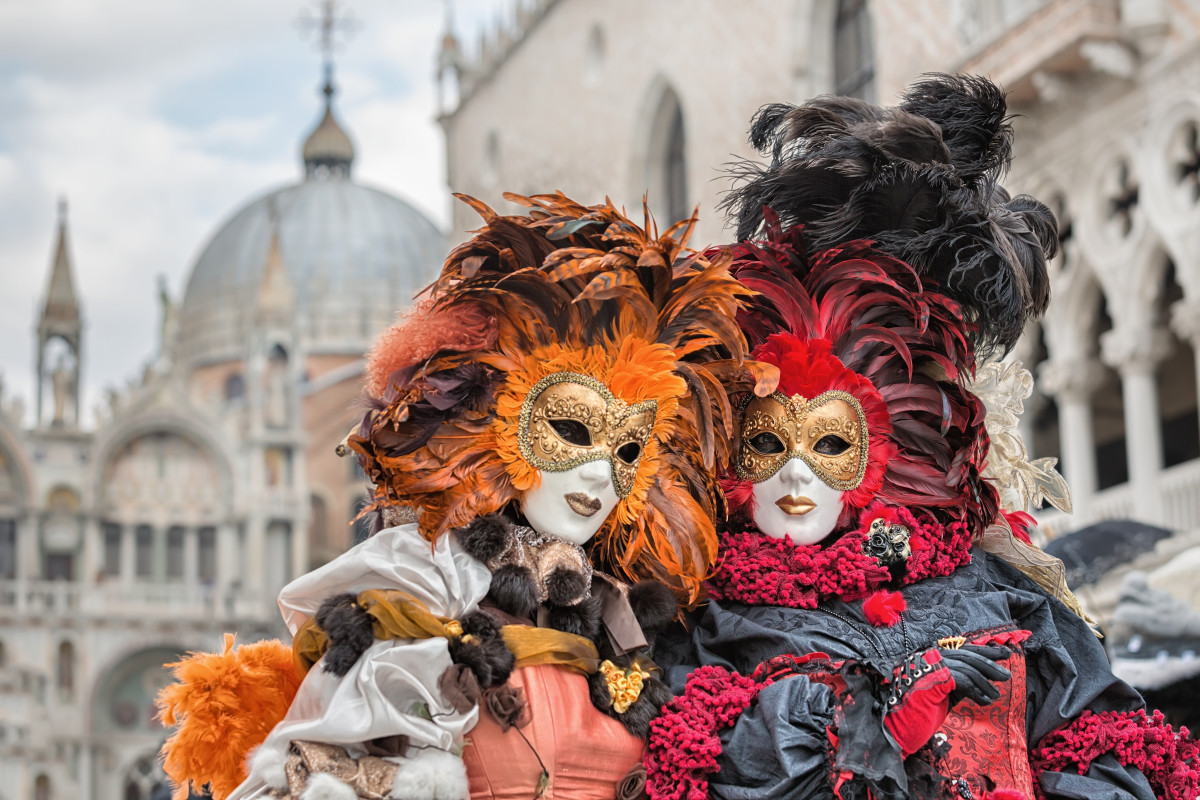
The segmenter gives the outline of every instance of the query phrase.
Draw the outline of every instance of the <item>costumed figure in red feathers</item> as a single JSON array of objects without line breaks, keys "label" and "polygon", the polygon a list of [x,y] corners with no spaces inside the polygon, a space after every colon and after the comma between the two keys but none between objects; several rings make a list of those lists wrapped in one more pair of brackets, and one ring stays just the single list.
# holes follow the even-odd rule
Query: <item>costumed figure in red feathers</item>
[{"label": "costumed figure in red feathers", "polygon": [[731,197],[742,243],[733,246],[735,276],[760,294],[740,319],[757,359],[780,369],[779,390],[766,397],[742,394],[738,450],[725,483],[731,512],[709,588],[711,601],[686,635],[660,642],[656,654],[678,696],[652,725],[647,771],[650,798],[952,798],[986,800],[1049,798],[1195,798],[1198,782],[1196,743],[1146,712],[1138,694],[1113,676],[1102,648],[1067,590],[1029,565],[1046,562],[1024,533],[1029,517],[1002,513],[997,487],[983,475],[990,450],[983,401],[968,388],[978,360],[1003,354],[1049,300],[1045,263],[1057,250],[1056,223],[1046,207],[1029,197],[1011,198],[997,183],[1010,155],[1003,94],[987,80],[933,75],[912,87],[898,108],[880,108],[852,98],[818,98],[800,107],[768,106],[755,118],[750,141],[771,158],[767,166],[747,166],[746,183]]},{"label": "costumed figure in red feathers", "polygon": [[[216,800],[267,797],[301,800],[453,800],[519,797],[609,800],[632,767],[639,771],[650,721],[671,696],[647,653],[657,631],[697,601],[716,554],[715,518],[723,511],[717,464],[729,463],[733,420],[726,389],[770,391],[775,371],[754,372],[735,316],[749,292],[728,274],[728,253],[713,261],[685,247],[694,218],[658,232],[635,224],[609,203],[586,208],[561,195],[507,198],[530,208],[527,214],[506,216],[465,197],[484,219],[472,238],[454,250],[426,299],[378,341],[367,366],[371,410],[347,442],[376,488],[373,506],[383,528],[339,558],[286,586],[280,597],[302,681],[283,719],[245,721],[236,706],[248,684],[287,670],[274,663],[251,673],[253,648],[193,658],[179,666],[181,681],[162,695],[168,720],[182,723],[164,749],[166,769],[181,789],[209,785]],[[219,730],[234,723],[248,729],[229,753]],[[255,735],[261,741],[244,774],[240,766]],[[259,696],[280,694],[266,685]]]}]

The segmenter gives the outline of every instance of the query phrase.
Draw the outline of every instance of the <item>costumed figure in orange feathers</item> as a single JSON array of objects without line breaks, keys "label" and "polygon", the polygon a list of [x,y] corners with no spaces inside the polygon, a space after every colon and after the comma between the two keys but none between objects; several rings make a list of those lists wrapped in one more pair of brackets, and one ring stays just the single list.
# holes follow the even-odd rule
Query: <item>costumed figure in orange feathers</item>
[{"label": "costumed figure in orange feathers", "polygon": [[[749,363],[736,316],[749,292],[729,275],[726,259],[709,259],[685,248],[694,219],[657,234],[632,222],[610,204],[582,207],[561,195],[508,198],[529,207],[527,215],[503,216],[467,197],[485,224],[451,255],[425,300],[379,340],[367,364],[371,410],[347,442],[376,488],[372,510],[383,524],[366,542],[283,589],[280,600],[305,678],[289,710],[251,757],[247,779],[227,797],[363,798],[614,797],[617,783],[640,764],[651,720],[671,697],[648,653],[657,631],[698,600],[716,554],[715,518],[725,511],[717,473],[730,456],[733,421],[727,390],[771,391],[775,372]],[[172,765],[195,762],[179,733],[167,749],[168,773],[183,785],[206,783],[205,775],[171,773]]]},{"label": "costumed figure in orange feathers", "polygon": [[952,798],[988,800],[1097,797],[1192,800],[1198,787],[1197,744],[1146,711],[1136,692],[1113,676],[1102,648],[1066,587],[1037,568],[1051,560],[1028,542],[1029,516],[1002,511],[997,486],[983,475],[990,452],[984,403],[968,387],[979,359],[1003,354],[1048,302],[1046,263],[1058,247],[1053,216],[1032,197],[1011,198],[997,183],[1010,155],[1003,93],[986,79],[932,75],[910,89],[899,108],[880,108],[852,98],[820,97],[800,107],[769,106],[755,118],[751,141],[772,158],[766,166],[751,166],[732,202],[743,242],[733,246],[734,275],[758,294],[740,320],[756,358],[781,370],[778,390],[768,396],[741,394],[737,453],[725,483],[731,511],[709,587],[711,601],[687,636],[660,639],[657,655],[678,695],[653,725],[647,762],[649,795],[656,800],[719,798]]}]

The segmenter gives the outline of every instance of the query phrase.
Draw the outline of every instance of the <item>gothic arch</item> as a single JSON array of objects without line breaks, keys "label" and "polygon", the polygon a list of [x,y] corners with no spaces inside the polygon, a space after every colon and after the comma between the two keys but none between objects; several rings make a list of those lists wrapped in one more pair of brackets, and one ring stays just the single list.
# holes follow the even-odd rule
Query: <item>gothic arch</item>
[{"label": "gothic arch", "polygon": [[[161,665],[178,660],[185,652],[211,649],[211,643],[193,641],[186,645],[168,641],[151,643],[135,643],[123,650],[102,669],[87,695],[87,715],[89,732],[95,737],[117,734],[130,735],[145,735],[151,744],[162,737],[161,724],[154,720],[155,709],[154,698],[158,689],[169,681],[169,672]],[[127,764],[120,771],[121,775],[128,768]]]},{"label": "gothic arch", "polygon": [[687,158],[687,115],[681,96],[672,83],[661,73],[652,80],[641,105],[643,111],[636,116],[639,129],[635,134],[632,197],[648,196],[650,208],[661,230],[692,213],[693,193]]},{"label": "gothic arch", "polygon": [[229,518],[237,506],[238,498],[234,470],[235,459],[221,434],[190,418],[169,411],[154,411],[128,417],[126,422],[115,427],[96,446],[96,456],[92,462],[92,474],[85,488],[84,503],[103,512],[101,505],[105,495],[106,470],[123,449],[140,438],[156,435],[174,436],[187,440],[209,456],[217,471],[219,481],[218,494],[222,520]]},{"label": "gothic arch", "polygon": [[[0,419],[0,508],[7,508],[21,515],[34,505],[33,499],[36,495],[35,473],[25,450],[20,444],[13,430]],[[6,482],[11,482],[11,486],[6,488]]]}]

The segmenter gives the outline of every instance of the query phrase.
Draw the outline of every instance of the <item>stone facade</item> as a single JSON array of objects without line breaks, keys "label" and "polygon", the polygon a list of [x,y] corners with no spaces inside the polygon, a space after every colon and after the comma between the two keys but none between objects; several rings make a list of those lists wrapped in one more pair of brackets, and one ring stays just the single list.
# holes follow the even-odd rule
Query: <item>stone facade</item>
[{"label": "stone facade", "polygon": [[77,404],[86,344],[63,208],[37,338],[39,392],[34,426],[25,427],[20,403],[0,401],[0,798],[7,800],[151,800],[168,790],[156,753],[167,733],[155,719],[154,695],[170,679],[162,665],[191,650],[219,650],[224,632],[237,632],[240,642],[285,634],[274,599],[285,582],[344,551],[356,538],[351,523],[368,490],[360,469],[333,451],[362,413],[357,408],[364,353],[377,332],[437,273],[446,250],[443,234],[404,202],[351,180],[352,147],[329,108],[306,146],[304,180],[247,204],[216,233],[197,261],[180,305],[164,294],[160,350],[135,386],[110,397],[92,429],[82,429]]},{"label": "stone facade", "polygon": [[[487,35],[474,50],[447,34],[439,66],[450,187],[506,209],[501,193],[563,190],[584,202],[607,194],[630,208],[646,190],[660,224],[698,204],[701,218],[692,244],[719,242],[728,237],[717,202],[730,184],[724,166],[750,154],[745,138],[749,119],[758,107],[857,85],[855,93],[881,103],[893,103],[906,85],[925,71],[957,71],[988,75],[1007,89],[1017,131],[1017,151],[1008,187],[1050,202],[1064,222],[1064,254],[1053,264],[1053,297],[1045,322],[1030,331],[1015,352],[1040,378],[1023,425],[1034,456],[1058,456],[1076,495],[1075,516],[1044,515],[1051,533],[1117,515],[1183,528],[1200,526],[1200,417],[1197,412],[1195,337],[1200,336],[1200,222],[1197,127],[1200,122],[1200,5],[1193,0],[920,0],[902,3],[837,0],[743,3],[538,0],[519,3],[513,22]],[[685,175],[685,198],[668,214],[664,189],[675,174]],[[472,225],[472,211],[459,206],[451,229],[461,238]]]}]

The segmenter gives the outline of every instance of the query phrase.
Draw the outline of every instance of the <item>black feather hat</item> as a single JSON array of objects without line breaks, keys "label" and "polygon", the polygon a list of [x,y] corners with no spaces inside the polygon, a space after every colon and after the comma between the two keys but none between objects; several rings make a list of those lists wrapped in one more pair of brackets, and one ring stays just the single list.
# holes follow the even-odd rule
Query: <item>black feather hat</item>
[{"label": "black feather hat", "polygon": [[745,162],[733,168],[740,185],[723,202],[737,226],[739,242],[763,236],[765,207],[775,211],[784,230],[803,225],[807,244],[818,252],[851,240],[870,239],[882,250],[907,262],[963,307],[977,350],[985,355],[1010,349],[1028,321],[1043,314],[1050,295],[1046,263],[1058,250],[1057,226],[1051,210],[1030,196],[1011,197],[999,183],[1010,162],[1012,133],[1003,92],[987,78],[930,74],[908,89],[899,107],[879,107],[855,98],[820,96],[800,106],[770,105],[761,109],[751,123],[750,142],[769,162]]}]

